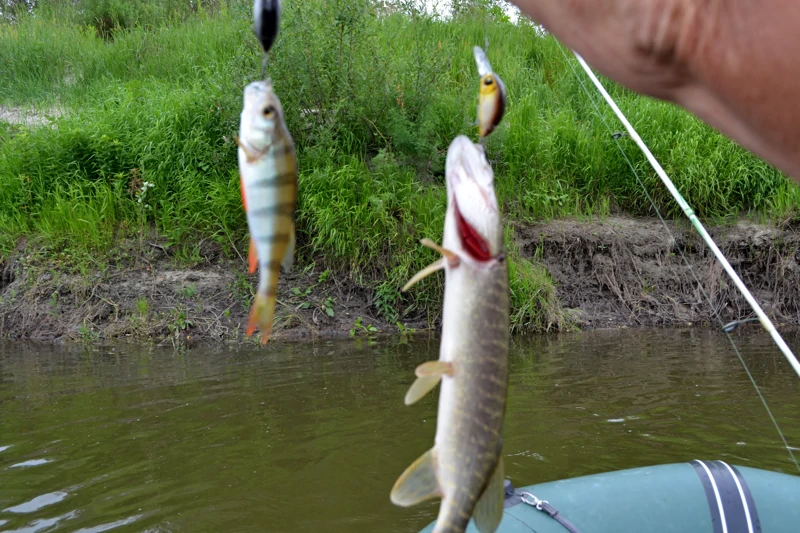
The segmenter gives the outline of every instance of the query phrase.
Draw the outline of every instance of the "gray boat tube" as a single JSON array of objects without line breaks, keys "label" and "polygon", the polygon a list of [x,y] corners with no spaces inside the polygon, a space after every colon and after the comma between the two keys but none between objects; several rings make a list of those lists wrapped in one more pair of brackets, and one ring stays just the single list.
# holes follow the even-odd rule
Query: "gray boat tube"
[{"label": "gray boat tube", "polygon": [[[502,522],[495,533],[757,533],[800,533],[800,477],[792,475],[747,467],[730,465],[722,461],[696,460],[689,463],[669,464],[603,473],[517,488],[506,482],[506,505]],[[480,533],[471,520],[466,533]],[[432,523],[420,533],[430,533],[434,527]]]}]

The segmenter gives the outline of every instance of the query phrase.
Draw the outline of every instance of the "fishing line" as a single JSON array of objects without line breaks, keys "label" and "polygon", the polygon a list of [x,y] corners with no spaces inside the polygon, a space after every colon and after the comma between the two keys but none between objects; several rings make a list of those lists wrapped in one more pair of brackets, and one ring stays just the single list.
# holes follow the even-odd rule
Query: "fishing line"
[{"label": "fishing line", "polygon": [[489,40],[488,36],[489,24],[489,7],[488,4],[485,8],[485,18],[484,45],[484,50],[488,57]]},{"label": "fishing line", "polygon": [[[634,139],[662,180],[678,202],[684,212],[723,265],[740,290],[759,316],[758,320],[764,325],[765,320],[769,326],[764,328],[775,332],[773,339],[777,336],[776,343],[800,376],[800,365],[773,325],[755,301],[700,222],[691,208],[676,189],[663,169],[589,67],[578,53],[573,52],[588,75],[627,130],[629,135]],[[673,240],[683,260],[697,283],[702,294],[720,324],[740,362],[757,393],[785,448],[796,468],[800,471],[800,464],[796,458],[766,400],[730,333],[729,325],[724,324],[719,313],[714,307],[700,280],[673,235]],[[561,46],[558,47],[607,130],[610,134],[665,229],[672,236],[672,232],[646,188],[637,171],[619,141],[622,135],[612,130],[583,81]]]}]

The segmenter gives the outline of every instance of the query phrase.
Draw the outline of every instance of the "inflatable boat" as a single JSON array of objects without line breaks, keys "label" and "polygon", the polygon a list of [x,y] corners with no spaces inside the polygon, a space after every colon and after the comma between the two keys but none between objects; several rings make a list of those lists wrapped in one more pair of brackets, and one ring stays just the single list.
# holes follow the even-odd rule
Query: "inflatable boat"
[{"label": "inflatable boat", "polygon": [[[730,465],[722,461],[695,460],[689,463],[670,464],[597,474],[518,488],[506,481],[505,507],[503,519],[495,533],[795,533],[800,532],[800,477],[747,467]],[[480,533],[471,520],[466,533]],[[420,533],[431,533],[434,522]]]}]

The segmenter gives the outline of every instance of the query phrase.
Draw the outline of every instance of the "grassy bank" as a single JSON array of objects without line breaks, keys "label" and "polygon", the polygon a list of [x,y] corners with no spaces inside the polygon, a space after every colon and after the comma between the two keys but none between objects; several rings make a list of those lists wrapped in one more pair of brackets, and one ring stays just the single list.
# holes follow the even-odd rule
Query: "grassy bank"
[{"label": "grassy bank", "polygon": [[[259,74],[261,54],[250,29],[250,3],[237,1],[201,3],[97,0],[74,2],[51,1],[0,25],[0,106],[37,108],[56,115],[51,126],[28,127],[0,122],[0,254],[8,254],[22,236],[80,268],[104,268],[120,239],[155,239],[185,265],[198,261],[201,241],[215,241],[231,258],[244,252],[246,222],[240,206],[234,142],[243,87]],[[268,69],[283,103],[299,151],[300,179],[298,260],[345,274],[375,291],[377,308],[392,320],[399,310],[439,304],[442,279],[429,278],[407,297],[396,290],[415,271],[435,258],[417,243],[423,237],[441,238],[444,209],[444,158],[449,141],[461,132],[472,136],[477,82],[471,46],[483,43],[487,17],[477,12],[445,21],[408,8],[389,14],[378,11],[370,0],[307,0],[285,3],[282,27]],[[609,111],[587,95],[555,40],[538,35],[534,27],[493,16],[488,28],[490,59],[509,89],[509,107],[503,123],[487,144],[496,172],[497,191],[509,219],[526,221],[619,212],[653,215],[650,204],[602,121],[617,125]],[[750,214],[780,218],[792,213],[800,197],[784,176],[680,110],[612,86],[610,90],[698,214],[715,219]],[[553,287],[543,267],[518,257],[512,248],[513,323],[520,329],[540,329],[555,321]],[[623,139],[622,143],[662,213],[678,215],[678,209],[630,141]],[[142,197],[142,182],[155,184]]]}]

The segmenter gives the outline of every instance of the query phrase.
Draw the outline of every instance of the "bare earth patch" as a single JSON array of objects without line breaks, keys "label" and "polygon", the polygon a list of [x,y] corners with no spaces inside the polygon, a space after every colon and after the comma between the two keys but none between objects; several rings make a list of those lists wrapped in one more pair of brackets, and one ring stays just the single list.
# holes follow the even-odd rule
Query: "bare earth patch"
[{"label": "bare earth patch", "polygon": [[[162,343],[190,343],[208,341],[243,341],[256,275],[247,275],[244,263],[216,258],[195,268],[177,270],[173,262],[159,252],[146,258],[137,265],[118,266],[102,273],[93,273],[88,276],[60,273],[44,266],[27,267],[22,249],[19,254],[0,266],[0,338],[27,339],[46,342],[149,339]],[[373,334],[399,332],[399,328],[377,317],[370,292],[349,283],[342,283],[329,276],[320,282],[321,271],[305,271],[298,267],[281,275],[276,320],[271,339],[296,339],[314,336],[333,337],[347,336],[360,316],[364,327],[372,325],[378,329]],[[410,327],[425,326],[418,322],[403,320]],[[254,343],[259,337],[258,330],[253,338]],[[359,336],[367,333],[359,328]]]},{"label": "bare earth patch", "polygon": [[[538,225],[517,227],[516,234],[523,255],[532,257],[539,247],[544,263],[557,285],[557,293],[564,307],[572,309],[584,327],[651,326],[718,324],[715,312],[726,322],[755,316],[714,255],[688,223],[668,222],[668,232],[659,220],[611,217],[602,221],[583,222],[567,220]],[[779,323],[796,324],[800,322],[800,267],[798,260],[800,234],[795,228],[759,225],[741,220],[731,226],[707,228],[716,243],[767,314]]]},{"label": "bare earth patch", "polygon": [[63,116],[64,110],[56,107],[44,109],[28,108],[4,106],[0,106],[0,121],[15,125],[23,125],[29,127],[50,125],[51,119]]}]

